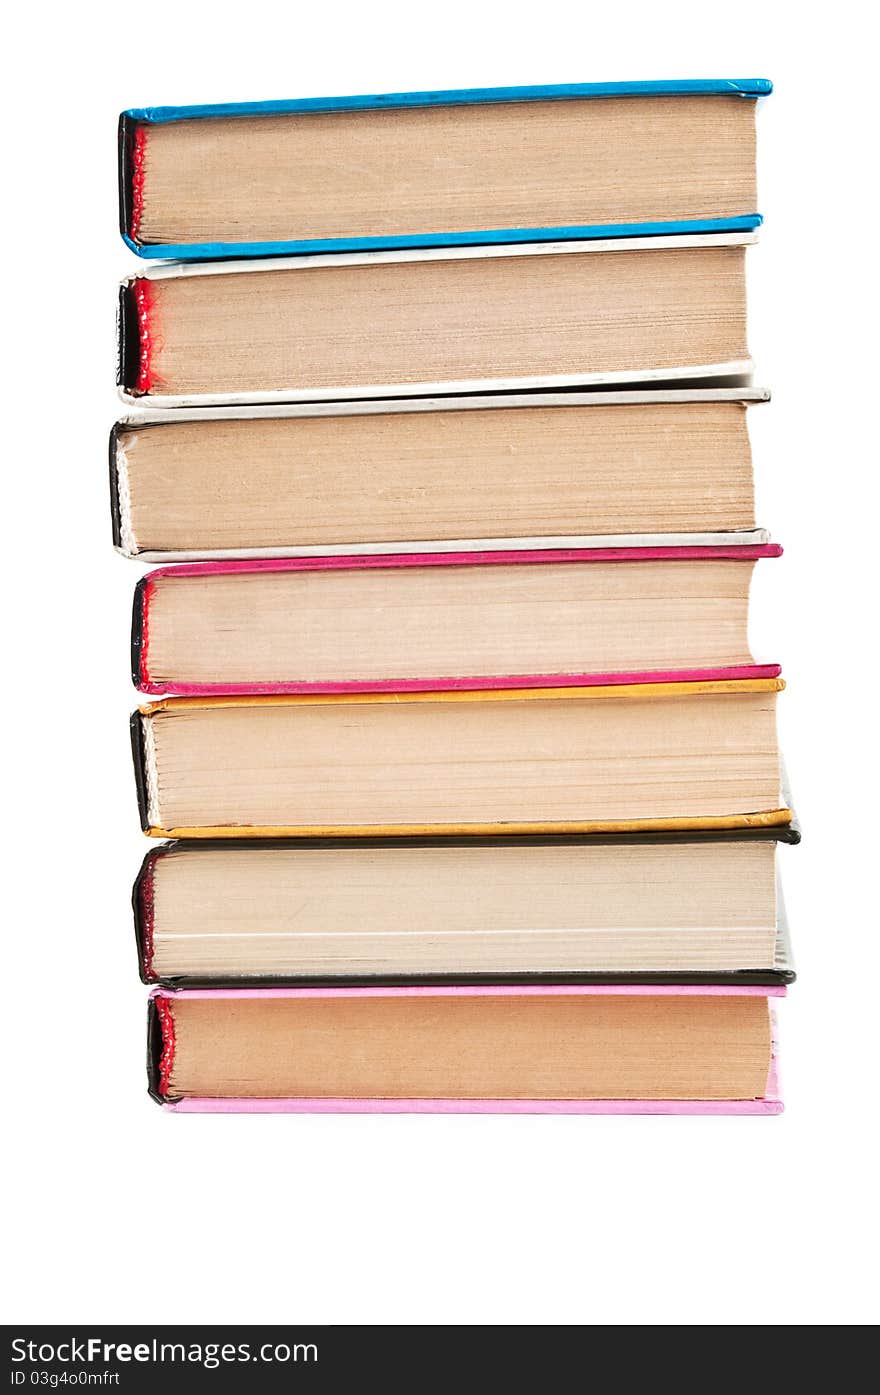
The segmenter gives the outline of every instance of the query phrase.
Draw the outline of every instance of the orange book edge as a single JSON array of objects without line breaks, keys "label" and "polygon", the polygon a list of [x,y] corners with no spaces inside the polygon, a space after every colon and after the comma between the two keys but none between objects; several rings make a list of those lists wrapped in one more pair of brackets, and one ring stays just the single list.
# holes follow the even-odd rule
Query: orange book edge
[{"label": "orange book edge", "polygon": [[244,696],[169,697],[139,707],[141,714],[148,717],[160,712],[184,709],[305,705],[446,702],[489,702],[574,699],[585,700],[616,698],[658,698],[762,692],[775,693],[785,689],[785,681],[779,678],[757,678],[682,682],[518,689],[413,691],[385,693],[293,694],[258,694]]},{"label": "orange book edge", "polygon": [[250,839],[338,837],[421,837],[578,834],[587,833],[627,833],[700,830],[706,831],[781,826],[792,822],[794,812],[788,807],[767,811],[728,815],[537,823],[518,822],[480,823],[352,825],[257,825],[179,826],[168,828],[150,826],[145,830],[147,837],[193,839]]}]

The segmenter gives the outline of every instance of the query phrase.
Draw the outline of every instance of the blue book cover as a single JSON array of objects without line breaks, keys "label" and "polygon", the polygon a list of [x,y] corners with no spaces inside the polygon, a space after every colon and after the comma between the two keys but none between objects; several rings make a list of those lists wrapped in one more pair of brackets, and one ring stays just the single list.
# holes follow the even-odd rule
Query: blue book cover
[{"label": "blue book cover", "polygon": [[[396,206],[393,180],[383,164],[381,132],[373,142],[373,184],[380,191],[388,212],[388,231],[375,231],[375,214],[369,235],[353,224],[330,234],[242,240],[227,235],[187,241],[153,236],[141,224],[150,171],[148,156],[152,130],[180,123],[217,123],[219,140],[224,119],[352,114],[354,135],[358,113],[423,112],[430,109],[575,102],[581,105],[587,99],[736,98],[752,104],[773,90],[767,79],[691,79],[489,88],[129,109],[121,115],[119,127],[120,226],[125,243],[142,258],[191,260],[409,248],[471,246],[580,239],[755,230],[762,218],[751,208],[728,216],[671,217],[644,217],[632,222],[596,218],[567,222],[529,220],[530,226],[423,228],[394,229]],[[492,184],[493,146],[474,139],[472,148],[484,189]],[[567,179],[569,189],[583,178],[585,211],[590,206],[590,170],[577,165],[577,144],[572,140],[572,167]],[[531,114],[525,110],[513,154],[527,149]],[[361,178],[367,188],[371,175],[354,167],[350,176],[353,188]],[[423,130],[413,127],[413,156],[418,160]],[[304,207],[313,211],[316,191],[300,190]],[[442,207],[446,191],[438,171],[438,205]],[[457,204],[459,219],[467,217],[466,200]],[[314,134],[317,139],[326,128],[316,121]],[[291,177],[279,160],[279,178]],[[511,150],[499,152],[505,155],[509,173]]]}]

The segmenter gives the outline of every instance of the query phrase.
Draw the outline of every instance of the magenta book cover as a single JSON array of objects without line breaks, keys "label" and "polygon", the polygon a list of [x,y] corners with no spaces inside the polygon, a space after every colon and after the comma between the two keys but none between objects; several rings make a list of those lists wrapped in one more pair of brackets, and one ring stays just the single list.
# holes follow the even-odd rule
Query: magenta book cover
[{"label": "magenta book cover", "polygon": [[779,664],[744,663],[715,666],[616,669],[612,671],[520,672],[451,676],[253,681],[198,682],[157,676],[151,667],[152,608],[157,585],[167,579],[239,575],[359,571],[370,572],[422,568],[491,568],[500,566],[615,563],[636,565],[647,562],[695,563],[708,561],[751,564],[761,559],[781,557],[782,548],[775,544],[629,547],[433,553],[205,562],[164,566],[147,573],[136,586],[132,617],[131,659],[133,681],[140,692],[154,696],[193,696],[267,694],[313,694],[483,690],[647,684],[779,677]]}]

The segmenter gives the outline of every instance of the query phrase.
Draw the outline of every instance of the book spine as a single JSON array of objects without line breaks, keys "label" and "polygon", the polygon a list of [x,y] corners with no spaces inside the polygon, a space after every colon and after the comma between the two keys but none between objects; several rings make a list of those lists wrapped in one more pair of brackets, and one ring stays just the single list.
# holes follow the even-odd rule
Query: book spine
[{"label": "book spine", "polygon": [[160,857],[164,855],[165,849],[151,849],[144,858],[132,889],[132,906],[139,973],[142,983],[152,986],[160,981],[152,969],[154,916],[154,884],[155,866]]},{"label": "book spine", "polygon": [[142,831],[146,834],[150,831],[148,808],[146,770],[143,736],[143,719],[140,711],[135,711],[130,718],[130,734],[137,798],[138,809]]},{"label": "book spine", "polygon": [[118,470],[119,438],[121,430],[121,423],[117,422],[111,429],[109,437],[109,483],[112,533],[113,546],[118,550],[123,550],[120,505]]},{"label": "book spine", "polygon": [[131,234],[133,223],[133,154],[138,124],[129,113],[123,112],[119,117],[117,150],[118,154],[118,183],[119,229],[124,240],[131,245],[133,240]]},{"label": "book spine", "polygon": [[156,999],[151,997],[148,1001],[147,1010],[147,1037],[146,1066],[148,1095],[158,1104],[163,1106],[167,1100],[160,1089],[160,1067],[163,1051],[162,1025]]},{"label": "book spine", "polygon": [[149,632],[149,605],[152,588],[152,573],[139,578],[134,590],[132,608],[130,658],[132,680],[136,688],[149,692],[151,688],[147,671]]},{"label": "book spine", "polygon": [[132,393],[138,379],[140,362],[140,348],[136,308],[131,281],[120,284],[117,311],[117,385],[126,393]]},{"label": "book spine", "polygon": [[126,396],[137,398],[150,394],[153,385],[151,342],[151,308],[153,291],[150,282],[141,276],[122,283],[120,287],[117,316],[117,385]]}]

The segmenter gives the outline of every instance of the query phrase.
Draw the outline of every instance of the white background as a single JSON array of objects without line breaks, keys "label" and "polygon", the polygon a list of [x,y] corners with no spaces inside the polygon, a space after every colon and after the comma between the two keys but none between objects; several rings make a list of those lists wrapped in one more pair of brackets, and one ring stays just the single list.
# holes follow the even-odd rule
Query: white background
[{"label": "white background", "polygon": [[[3,1048],[6,1321],[274,1321],[729,1324],[867,1323],[875,1267],[877,928],[872,832],[876,724],[877,310],[868,293],[877,273],[876,58],[865,4],[552,4],[180,4],[15,7],[7,16],[3,123],[6,250],[2,306],[4,423],[2,809],[4,823]],[[783,739],[806,839],[781,855],[801,977],[781,1009],[787,1112],[781,1119],[166,1117],[146,1097],[143,1071],[145,992],[137,979],[127,898],[145,846],[137,821],[127,736],[129,604],[139,568],[111,550],[105,436],[119,408],[113,388],[115,283],[137,265],[116,233],[116,117],[127,106],[441,87],[694,76],[771,76],[777,91],[760,109],[760,203],[768,223],[750,266],[752,352],[775,401],[752,412],[761,521],[787,549],[782,561],[762,564],[753,629],[755,656],[782,662],[790,685],[780,702]]]}]

